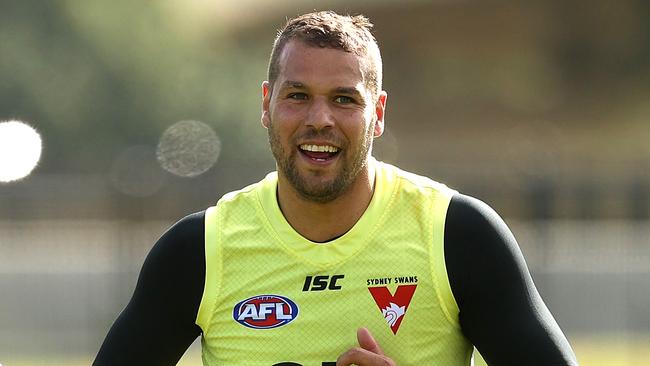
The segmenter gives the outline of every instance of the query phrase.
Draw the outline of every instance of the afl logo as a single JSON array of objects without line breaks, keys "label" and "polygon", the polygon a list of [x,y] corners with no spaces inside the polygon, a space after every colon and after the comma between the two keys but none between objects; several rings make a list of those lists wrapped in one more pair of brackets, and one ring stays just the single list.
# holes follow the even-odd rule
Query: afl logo
[{"label": "afl logo", "polygon": [[295,319],[298,315],[298,307],[293,301],[285,297],[277,295],[258,295],[242,301],[236,304],[233,310],[233,318],[239,323],[247,327],[257,329],[267,329],[279,327],[287,324]]}]

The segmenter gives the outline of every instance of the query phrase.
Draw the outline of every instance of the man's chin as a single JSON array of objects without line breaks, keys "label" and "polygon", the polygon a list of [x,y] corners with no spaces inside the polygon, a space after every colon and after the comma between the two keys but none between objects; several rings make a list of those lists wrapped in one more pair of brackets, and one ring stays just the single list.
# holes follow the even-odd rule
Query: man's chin
[{"label": "man's chin", "polygon": [[333,201],[343,193],[344,187],[340,182],[335,179],[319,179],[315,182],[313,178],[311,179],[303,180],[297,184],[294,184],[294,188],[303,199],[310,201],[321,203],[325,203]]},{"label": "man's chin", "polygon": [[311,192],[299,191],[299,194],[302,199],[309,202],[318,203],[322,204],[331,202],[337,199],[341,194],[338,192]]}]

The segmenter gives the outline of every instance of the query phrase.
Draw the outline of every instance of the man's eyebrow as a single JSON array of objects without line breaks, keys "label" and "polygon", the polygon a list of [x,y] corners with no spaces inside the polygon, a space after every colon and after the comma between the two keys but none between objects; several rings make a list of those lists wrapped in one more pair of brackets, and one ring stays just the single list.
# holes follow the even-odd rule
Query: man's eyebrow
[{"label": "man's eyebrow", "polygon": [[281,86],[282,89],[289,88],[302,89],[306,89],[306,88],[303,83],[296,81],[286,80],[288,81],[284,81]]},{"label": "man's eyebrow", "polygon": [[339,87],[335,89],[335,91],[336,93],[347,94],[351,95],[360,96],[361,94],[359,90],[357,88],[353,87]]},{"label": "man's eyebrow", "polygon": [[[363,94],[355,87],[345,87],[341,86],[334,89],[334,93],[346,94],[355,96],[359,97]],[[302,82],[296,81],[287,80],[281,84],[280,89],[308,89]]]}]

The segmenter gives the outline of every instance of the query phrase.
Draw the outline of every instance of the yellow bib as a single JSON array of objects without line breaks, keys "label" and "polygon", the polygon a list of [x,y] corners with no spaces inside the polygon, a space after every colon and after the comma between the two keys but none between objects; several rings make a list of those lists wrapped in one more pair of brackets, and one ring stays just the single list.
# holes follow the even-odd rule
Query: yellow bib
[{"label": "yellow bib", "polygon": [[373,162],[376,166],[376,182],[373,197],[365,213],[351,230],[341,237],[328,243],[314,243],[300,236],[286,221],[279,208],[276,198],[277,174],[272,172],[263,180],[240,191],[229,193],[206,212],[206,272],[205,287],[196,322],[203,329],[203,365],[281,366],[332,366],[340,354],[357,345],[356,329],[367,326],[387,355],[399,365],[470,365],[472,346],[461,333],[458,321],[458,309],[450,288],[445,267],[443,242],[446,211],[454,191],[429,179],[411,174],[384,163]]}]

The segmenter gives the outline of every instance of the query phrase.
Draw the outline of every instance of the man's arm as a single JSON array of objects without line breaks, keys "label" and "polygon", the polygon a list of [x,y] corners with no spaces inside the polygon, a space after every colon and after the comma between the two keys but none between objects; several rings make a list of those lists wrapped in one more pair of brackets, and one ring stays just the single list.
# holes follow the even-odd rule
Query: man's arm
[{"label": "man's arm", "polygon": [[575,356],[568,342],[538,293],[530,275],[521,252],[513,235],[501,218],[483,202],[464,195],[454,195],[449,207],[445,227],[445,257],[450,284],[460,311],[459,317],[463,333],[476,347],[489,365],[578,365]]},{"label": "man's arm", "polygon": [[114,323],[105,339],[93,364],[94,366],[115,365],[175,365],[189,346],[201,334],[201,329],[194,323],[203,291],[205,272],[204,233],[204,211],[186,217],[170,228],[157,242],[145,260],[132,299]]}]

